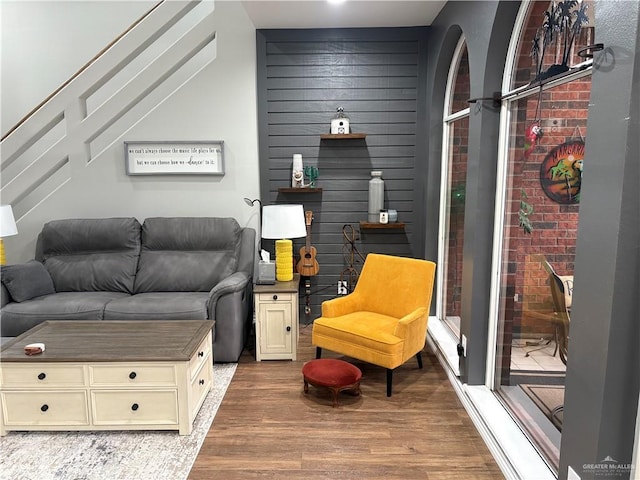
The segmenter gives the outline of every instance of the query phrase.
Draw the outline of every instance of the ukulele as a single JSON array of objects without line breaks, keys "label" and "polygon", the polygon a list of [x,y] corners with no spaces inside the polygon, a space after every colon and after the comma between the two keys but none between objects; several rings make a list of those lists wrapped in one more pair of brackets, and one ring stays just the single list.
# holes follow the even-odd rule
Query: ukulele
[{"label": "ukulele", "polygon": [[319,273],[319,265],[316,259],[317,249],[311,245],[311,225],[313,217],[312,211],[305,211],[305,220],[307,232],[306,241],[306,245],[300,249],[300,259],[297,265],[297,272],[303,276],[313,276]]}]

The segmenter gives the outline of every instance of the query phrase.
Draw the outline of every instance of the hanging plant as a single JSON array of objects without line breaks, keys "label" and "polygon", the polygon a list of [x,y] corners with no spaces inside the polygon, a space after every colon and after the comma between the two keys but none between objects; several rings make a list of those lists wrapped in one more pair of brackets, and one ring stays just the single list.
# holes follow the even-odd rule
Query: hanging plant
[{"label": "hanging plant", "polygon": [[519,224],[523,229],[526,234],[531,234],[533,230],[533,226],[529,220],[529,216],[534,213],[534,207],[527,202],[528,198],[524,189],[521,189],[521,193],[520,206],[518,212]]}]

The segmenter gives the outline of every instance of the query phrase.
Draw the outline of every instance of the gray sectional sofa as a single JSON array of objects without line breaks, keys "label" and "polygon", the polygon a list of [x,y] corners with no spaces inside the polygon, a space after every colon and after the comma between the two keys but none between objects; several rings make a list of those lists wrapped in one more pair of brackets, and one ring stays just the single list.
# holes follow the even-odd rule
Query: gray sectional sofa
[{"label": "gray sectional sofa", "polygon": [[240,227],[233,218],[177,217],[173,218],[147,218],[142,225],[134,218],[74,219],[52,221],[45,224],[39,236],[34,260],[27,263],[2,267],[1,280],[0,336],[6,337],[16,336],[46,320],[149,320],[151,329],[153,320],[212,319],[216,321],[214,329],[214,358],[216,362],[237,362],[245,345],[251,322],[253,271],[256,255],[254,229]]}]

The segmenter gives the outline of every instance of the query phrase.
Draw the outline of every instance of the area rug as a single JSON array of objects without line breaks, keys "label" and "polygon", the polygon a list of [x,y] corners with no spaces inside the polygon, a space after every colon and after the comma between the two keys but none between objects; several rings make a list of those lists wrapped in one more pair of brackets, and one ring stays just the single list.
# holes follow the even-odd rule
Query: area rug
[{"label": "area rug", "polygon": [[181,437],[176,431],[102,432],[10,432],[0,439],[0,480],[141,480],[145,479],[162,480],[173,480],[186,479],[236,370],[237,364],[214,365],[214,384],[194,422],[193,434]]},{"label": "area rug", "polygon": [[561,431],[563,417],[564,394],[565,390],[564,386],[546,385],[519,385],[522,389],[540,409],[554,424]]}]

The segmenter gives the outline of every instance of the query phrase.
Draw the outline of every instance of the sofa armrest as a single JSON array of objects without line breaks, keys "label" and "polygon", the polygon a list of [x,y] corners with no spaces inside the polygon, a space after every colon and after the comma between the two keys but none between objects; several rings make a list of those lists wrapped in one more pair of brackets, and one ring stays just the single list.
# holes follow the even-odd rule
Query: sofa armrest
[{"label": "sofa armrest", "polygon": [[209,318],[215,320],[213,345],[214,357],[214,362],[237,362],[245,346],[251,324],[249,314],[251,310],[252,300],[251,292],[253,285],[251,276],[244,272],[236,272],[222,281],[211,290],[207,306]]},{"label": "sofa armrest", "polygon": [[215,320],[216,305],[218,301],[222,296],[242,291],[245,289],[251,280],[251,278],[246,272],[236,272],[217,284],[209,293],[209,298],[207,303],[210,319]]}]

